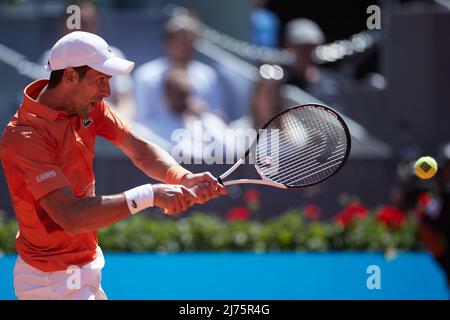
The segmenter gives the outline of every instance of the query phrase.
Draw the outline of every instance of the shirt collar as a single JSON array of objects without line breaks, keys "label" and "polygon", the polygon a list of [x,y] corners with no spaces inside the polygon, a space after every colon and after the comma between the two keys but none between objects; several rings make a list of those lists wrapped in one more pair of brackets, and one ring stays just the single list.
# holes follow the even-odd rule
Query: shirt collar
[{"label": "shirt collar", "polygon": [[48,79],[41,79],[35,81],[30,84],[24,89],[23,96],[23,100],[22,107],[29,112],[34,114],[40,117],[50,121],[55,121],[58,116],[68,117],[67,112],[63,111],[58,111],[42,104],[36,101],[36,100],[40,93],[43,89],[48,83]]}]

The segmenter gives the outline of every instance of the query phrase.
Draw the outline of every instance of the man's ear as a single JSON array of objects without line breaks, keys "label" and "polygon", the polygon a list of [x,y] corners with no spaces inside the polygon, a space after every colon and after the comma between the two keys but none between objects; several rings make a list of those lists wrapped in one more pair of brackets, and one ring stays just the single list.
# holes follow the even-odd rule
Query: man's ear
[{"label": "man's ear", "polygon": [[72,85],[77,83],[79,79],[78,73],[72,68],[66,68],[64,71],[63,78],[63,82],[68,85]]}]

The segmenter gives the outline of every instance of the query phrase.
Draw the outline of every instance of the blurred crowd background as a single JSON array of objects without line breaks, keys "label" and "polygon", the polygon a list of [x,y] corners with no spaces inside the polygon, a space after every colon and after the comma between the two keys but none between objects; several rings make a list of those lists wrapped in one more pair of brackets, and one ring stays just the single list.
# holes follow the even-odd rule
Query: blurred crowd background
[{"label": "blurred crowd background", "polygon": [[[450,115],[450,42],[448,38],[450,27],[450,1],[361,0],[356,2],[251,0],[210,1],[194,0],[74,1],[0,0],[0,126],[5,127],[21,101],[23,88],[32,80],[48,76],[42,66],[47,63],[49,48],[67,31],[68,7],[74,4],[81,8],[81,30],[97,33],[106,39],[115,53],[137,62],[131,76],[112,78],[109,104],[144,136],[171,152],[180,143],[171,136],[175,129],[184,128],[193,134],[191,141],[181,141],[182,146],[215,144],[223,147],[224,157],[233,152],[229,140],[240,136],[223,136],[227,129],[258,128],[281,110],[297,104],[316,102],[327,104],[343,115],[352,134],[352,151],[347,166],[329,181],[313,187],[291,192],[262,187],[255,192],[251,186],[231,187],[229,200],[217,199],[196,210],[211,211],[224,215],[256,193],[262,208],[254,218],[262,220],[279,214],[291,208],[313,208],[323,219],[332,218],[347,204],[357,202],[369,208],[390,204],[406,214],[413,212],[424,220],[420,234],[429,248],[448,266],[449,259],[440,237],[448,237],[450,178],[450,132],[448,122]],[[116,193],[146,182],[148,178],[137,170],[117,148],[99,138],[96,150],[96,194]],[[426,181],[416,179],[411,165],[421,155],[431,155],[439,161],[440,169],[437,177]],[[194,164],[185,165],[192,171],[208,170],[216,174],[222,173],[228,165],[214,164],[197,148],[187,148],[184,152]],[[0,172],[0,209],[13,217],[6,181]],[[370,29],[367,23],[374,11],[367,12],[371,4],[380,7],[380,28]],[[256,174],[245,165],[236,175],[248,177]],[[199,120],[202,126],[199,132],[196,127]],[[210,137],[205,143],[202,134]]]}]

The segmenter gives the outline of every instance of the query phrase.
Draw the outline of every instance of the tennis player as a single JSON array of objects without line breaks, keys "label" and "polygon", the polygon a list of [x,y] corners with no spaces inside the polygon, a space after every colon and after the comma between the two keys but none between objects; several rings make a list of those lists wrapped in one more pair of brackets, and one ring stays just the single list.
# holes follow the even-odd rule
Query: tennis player
[{"label": "tennis player", "polygon": [[[195,174],[180,166],[167,152],[138,136],[129,125],[120,119],[103,100],[110,95],[109,79],[113,76],[129,74],[134,66],[133,62],[113,56],[106,42],[99,36],[87,32],[75,31],[61,38],[52,48],[47,67],[51,71],[50,80],[37,80],[25,88],[22,103],[4,131],[1,142],[0,154],[19,227],[16,243],[18,256],[14,270],[15,293],[19,299],[107,299],[101,285],[101,270],[104,264],[104,258],[97,239],[97,230],[115,223],[146,208],[156,206],[163,208],[168,215],[179,213],[196,203],[203,203],[227,192],[209,172]],[[96,135],[105,138],[119,147],[137,167],[150,177],[165,184],[148,184],[114,195],[96,196],[93,163],[95,140]],[[194,193],[188,188],[196,186]],[[73,279],[77,271],[79,280]]]}]

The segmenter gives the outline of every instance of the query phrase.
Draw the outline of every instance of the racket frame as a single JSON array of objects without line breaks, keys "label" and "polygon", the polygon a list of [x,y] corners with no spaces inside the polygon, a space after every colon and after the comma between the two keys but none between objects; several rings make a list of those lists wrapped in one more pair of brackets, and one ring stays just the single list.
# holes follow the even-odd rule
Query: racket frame
[{"label": "racket frame", "polygon": [[[308,187],[319,183],[330,178],[340,171],[348,159],[351,149],[351,138],[349,129],[343,119],[336,110],[324,105],[315,103],[306,103],[308,104],[297,105],[287,109],[271,118],[262,128],[258,130],[257,136],[251,147],[246,152],[244,157],[239,160],[219,177],[217,179],[220,184],[227,186],[241,184],[254,184],[265,185],[285,189],[292,189]],[[300,186],[289,186],[273,181],[264,175],[256,163],[254,165],[256,170],[261,177],[261,180],[255,179],[239,179],[226,181],[222,181],[239,167],[247,159],[251,149],[257,145],[260,137],[260,130],[266,129],[272,121],[286,113],[291,111],[294,109],[310,107],[313,107],[322,109],[329,113],[337,118],[344,130],[347,140],[347,148],[341,165],[330,175],[321,180],[308,184]]]}]

